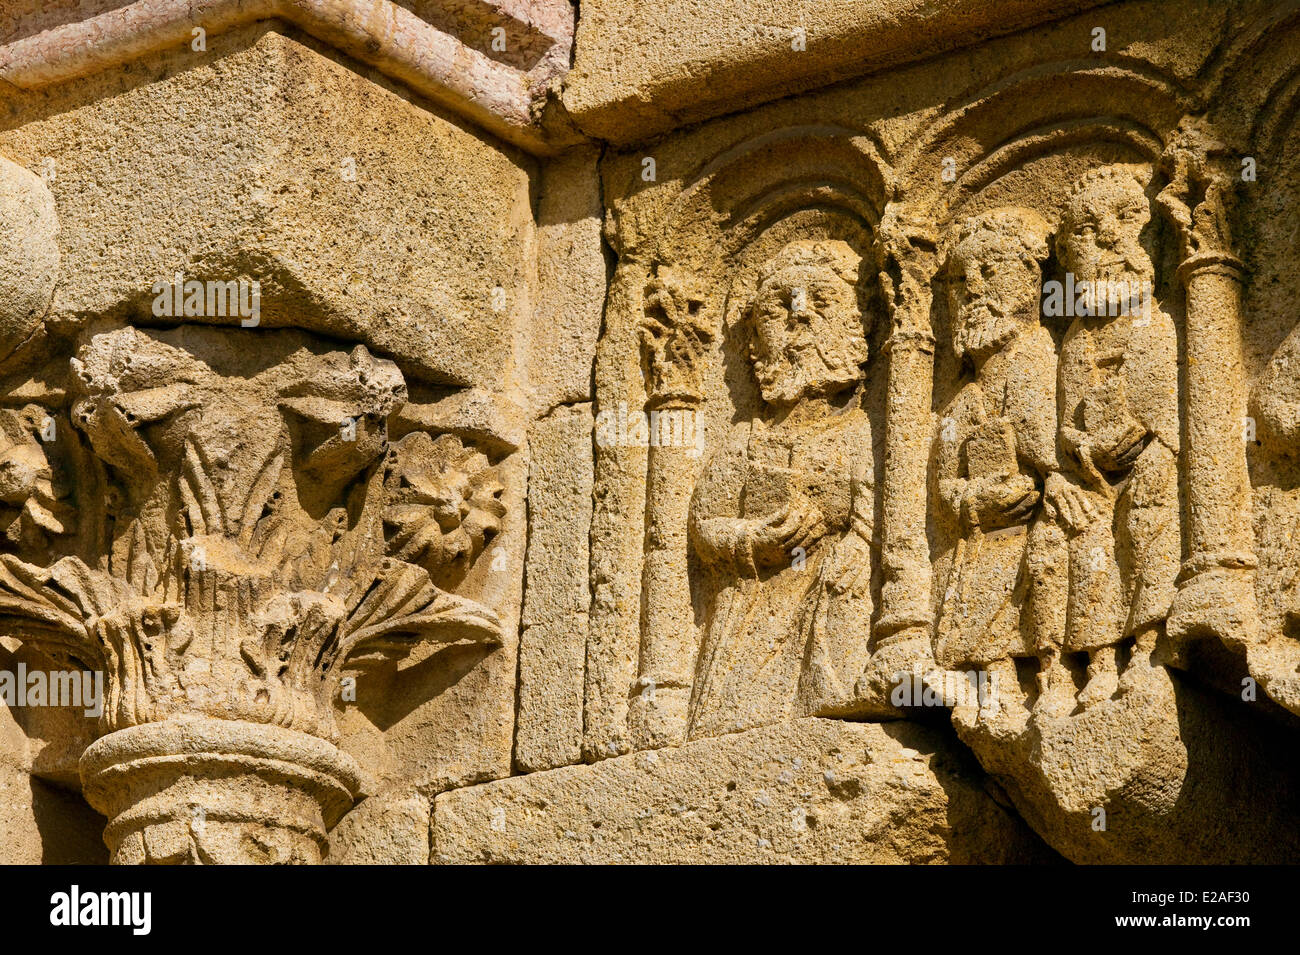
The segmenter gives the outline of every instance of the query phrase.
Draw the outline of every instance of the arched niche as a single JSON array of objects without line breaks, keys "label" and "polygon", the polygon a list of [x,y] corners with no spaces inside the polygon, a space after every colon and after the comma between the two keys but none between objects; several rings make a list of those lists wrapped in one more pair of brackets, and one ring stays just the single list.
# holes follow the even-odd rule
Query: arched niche
[{"label": "arched niche", "polygon": [[701,319],[719,330],[716,360],[708,363],[702,411],[707,439],[740,415],[753,414],[758,399],[745,351],[743,312],[755,289],[757,268],[788,242],[800,239],[842,239],[864,258],[860,282],[875,320],[869,333],[874,346],[887,325],[875,275],[874,236],[887,196],[888,173],[871,138],[833,127],[799,127],[768,132],[712,158],[674,202],[647,259],[646,280],[659,271],[674,270],[690,276],[694,289],[702,296]]},{"label": "arched niche", "polygon": [[[1111,163],[1138,163],[1155,168],[1174,128],[1196,99],[1184,86],[1148,64],[1119,57],[1043,64],[1015,74],[970,94],[927,126],[898,160],[894,198],[915,217],[928,221],[939,243],[959,220],[993,207],[1011,205],[1033,209],[1054,225],[1072,183],[1093,167]],[[938,408],[950,394],[959,372],[952,359],[942,289],[937,288],[931,318],[936,339],[935,404]],[[1174,261],[1157,262],[1159,275],[1173,275]],[[1172,255],[1171,243],[1161,240],[1161,252]],[[1156,292],[1174,298],[1169,287]],[[1064,328],[1050,329],[1059,340]]]},{"label": "arched niche", "polygon": [[1247,369],[1253,381],[1298,321],[1293,303],[1300,297],[1300,276],[1293,263],[1300,246],[1300,230],[1296,214],[1300,207],[1300,62],[1294,53],[1300,40],[1300,10],[1272,10],[1251,24],[1213,64],[1205,93],[1209,117],[1227,145],[1253,166],[1254,179],[1238,177],[1238,246],[1249,275],[1243,320]]},{"label": "arched niche", "polygon": [[[922,349],[911,348],[892,384],[890,407],[925,407],[927,415],[900,416],[887,450],[910,479],[895,481],[891,509],[915,515],[910,526],[895,527],[900,579],[914,587],[924,579],[930,592],[932,613],[938,616],[960,532],[932,502],[936,500],[938,412],[947,407],[967,379],[952,347],[952,331],[940,269],[953,228],[964,218],[1000,206],[1032,209],[1054,230],[1072,185],[1093,168],[1116,163],[1141,165],[1155,171],[1173,133],[1195,100],[1185,87],[1150,66],[1117,58],[1044,64],[1013,74],[968,95],[925,127],[898,159],[888,219],[908,222],[913,239],[896,270],[919,286],[899,298],[895,327],[933,334],[933,348],[924,360],[916,357]],[[1174,245],[1158,216],[1151,217],[1157,281],[1155,296],[1177,325],[1181,307],[1172,280],[1177,264]],[[901,565],[914,558],[901,543],[909,538],[927,539],[934,574],[904,574]],[[1043,321],[1059,352],[1070,318]],[[1043,269],[1043,279],[1062,278],[1052,255]],[[909,447],[904,434],[922,431],[928,438]],[[1157,172],[1148,194],[1153,198],[1163,182]],[[1176,380],[1178,372],[1171,351],[1169,374]]]},{"label": "arched niche", "polygon": [[622,405],[631,416],[656,405],[655,380],[657,361],[645,332],[648,305],[656,290],[670,287],[708,344],[685,373],[700,440],[693,456],[661,448],[597,446],[593,571],[596,595],[588,657],[586,751],[600,756],[675,739],[671,730],[648,729],[637,716],[637,693],[658,632],[677,634],[675,677],[658,679],[660,707],[674,688],[688,694],[695,660],[686,665],[703,624],[702,578],[685,537],[690,494],[701,469],[734,423],[755,417],[761,406],[749,361],[744,312],[756,289],[758,268],[791,240],[837,240],[847,243],[862,259],[859,280],[873,353],[865,402],[880,407],[880,384],[871,382],[886,321],[876,277],[874,233],[886,200],[890,176],[871,137],[839,127],[807,126],[775,130],[735,145],[702,162],[671,200],[647,216],[632,198],[619,207],[610,229],[619,252],[597,364],[597,417]]}]

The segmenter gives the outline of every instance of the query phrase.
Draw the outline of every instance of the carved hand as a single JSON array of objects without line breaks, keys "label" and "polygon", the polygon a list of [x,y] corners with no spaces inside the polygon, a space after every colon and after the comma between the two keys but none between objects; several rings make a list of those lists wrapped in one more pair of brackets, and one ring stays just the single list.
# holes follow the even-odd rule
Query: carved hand
[{"label": "carved hand", "polygon": [[971,525],[992,528],[1004,527],[1024,522],[1040,500],[1040,494],[1032,477],[1022,474],[973,480],[967,489],[963,509]]},{"label": "carved hand", "polygon": [[1045,498],[1056,510],[1069,529],[1075,533],[1082,531],[1096,518],[1099,512],[1092,495],[1083,488],[1070,482],[1058,472],[1052,472],[1047,478],[1045,486]]},{"label": "carved hand", "polygon": [[1105,429],[1088,442],[1091,450],[1092,460],[1100,470],[1111,472],[1124,471],[1132,467],[1144,449],[1151,434],[1147,427],[1130,418]]},{"label": "carved hand", "polygon": [[857,595],[865,593],[870,584],[871,576],[871,559],[870,544],[854,530],[850,530],[837,542],[831,555],[827,580],[827,585],[833,593],[839,594],[847,592]]},{"label": "carved hand", "polygon": [[763,566],[774,566],[791,561],[791,552],[796,548],[807,549],[825,534],[825,526],[821,512],[812,502],[800,495],[766,518],[751,523],[750,536],[755,562]]},{"label": "carved hand", "polygon": [[1093,455],[1093,439],[1086,433],[1073,428],[1062,428],[1060,436],[1060,441],[1063,452],[1077,463],[1086,482],[1101,490],[1109,486],[1095,463]]}]

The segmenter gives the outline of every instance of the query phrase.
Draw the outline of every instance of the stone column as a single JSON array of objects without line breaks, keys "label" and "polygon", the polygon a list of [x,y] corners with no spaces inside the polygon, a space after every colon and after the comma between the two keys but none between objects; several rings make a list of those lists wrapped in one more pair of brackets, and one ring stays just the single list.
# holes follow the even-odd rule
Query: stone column
[{"label": "stone column", "polygon": [[930,324],[933,277],[937,269],[937,242],[932,224],[898,202],[887,205],[878,233],[882,286],[890,315],[891,333],[884,347],[888,368],[885,433],[881,547],[883,580],[880,612],[874,628],[872,659],[859,685],[859,696],[875,700],[891,686],[897,670],[929,669],[932,665],[932,634],[931,569],[927,531],[928,462],[933,432],[932,413],[933,366],[935,341]]},{"label": "stone column", "polygon": [[1160,161],[1170,181],[1156,199],[1176,229],[1180,250],[1179,280],[1186,292],[1185,323],[1186,391],[1183,402],[1185,436],[1184,453],[1188,519],[1179,587],[1168,621],[1168,633],[1177,640],[1212,636],[1234,643],[1252,642],[1259,633],[1254,591],[1256,567],[1251,526],[1251,493],[1245,450],[1246,383],[1242,353],[1241,320],[1243,265],[1233,253],[1231,226],[1233,188],[1229,151],[1209,134],[1202,119],[1184,119]]},{"label": "stone column", "polygon": [[277,726],[197,716],[129,727],[100,738],[87,749],[80,762],[84,794],[88,802],[109,819],[104,836],[115,864],[317,864],[328,850],[327,831],[350,809],[361,788],[361,773],[354,761],[331,743],[308,734]]},{"label": "stone column", "polygon": [[629,710],[629,727],[634,748],[647,749],[684,742],[698,647],[687,571],[689,552],[687,529],[689,507],[700,454],[697,412],[702,400],[701,371],[715,333],[700,322],[703,297],[688,290],[682,277],[663,269],[647,290],[646,321],[642,331],[650,377],[646,407],[649,431],[641,641],[638,674]]},{"label": "stone column", "polygon": [[[62,662],[103,673],[99,734],[79,764],[86,799],[110,819],[104,835],[115,862],[318,862],[327,849],[326,834],[362,790],[357,765],[337,747],[336,707],[355,698],[343,692],[345,672],[404,657],[418,642],[501,645],[501,619],[487,606],[450,592],[502,525],[501,484],[485,454],[452,435],[417,431],[391,442],[387,422],[407,401],[406,383],[393,362],[372,357],[364,347],[308,354],[297,335],[195,327],[166,331],[108,326],[86,335],[71,362],[71,420],[87,445],[79,472],[67,476],[100,549],[42,564],[37,553],[0,553],[0,635],[13,636]],[[222,362],[246,349],[261,349],[267,368],[253,378]],[[113,523],[90,507],[105,485],[113,488]],[[174,423],[176,442],[144,427],[160,418]],[[178,510],[172,521],[149,520],[171,505]],[[354,502],[353,521],[342,506],[322,506],[341,499]],[[144,415],[135,411],[160,393],[166,396]],[[317,435],[317,442],[295,445],[293,434]]]}]

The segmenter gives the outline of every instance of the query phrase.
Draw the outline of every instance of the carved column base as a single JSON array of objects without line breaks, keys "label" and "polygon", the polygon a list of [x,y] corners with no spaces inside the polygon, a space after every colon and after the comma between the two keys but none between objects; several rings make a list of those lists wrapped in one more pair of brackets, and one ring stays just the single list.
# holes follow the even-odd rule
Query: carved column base
[{"label": "carved column base", "polygon": [[1212,566],[1184,567],[1184,574],[1191,572],[1180,584],[1172,604],[1167,623],[1167,632],[1177,648],[1182,643],[1208,638],[1217,638],[1229,646],[1244,650],[1260,639],[1261,631],[1256,602],[1254,559],[1244,556],[1238,561],[1225,560]]},{"label": "carved column base", "polygon": [[905,715],[892,701],[894,689],[904,674],[920,676],[931,672],[936,666],[933,656],[929,631],[914,626],[897,632],[878,642],[855,688],[855,706],[852,715],[891,718]]},{"label": "carved column base", "polygon": [[353,804],[360,789],[360,770],[351,758],[323,739],[274,726],[198,717],[141,725],[110,733],[87,748],[79,767],[86,801],[110,819],[104,835],[114,864],[316,864],[327,853],[327,832]]}]

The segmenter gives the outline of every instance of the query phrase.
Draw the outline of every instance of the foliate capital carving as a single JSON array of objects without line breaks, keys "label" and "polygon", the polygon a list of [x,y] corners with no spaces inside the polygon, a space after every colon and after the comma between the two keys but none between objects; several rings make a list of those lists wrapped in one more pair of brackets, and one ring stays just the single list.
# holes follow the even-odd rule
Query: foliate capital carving
[{"label": "foliate capital carving", "polygon": [[654,407],[697,405],[703,394],[702,376],[708,352],[716,336],[714,329],[700,315],[706,298],[690,278],[675,268],[660,266],[645,288],[645,317],[640,327],[641,339],[648,372],[648,404]]},{"label": "foliate capital carving", "polygon": [[1234,154],[1215,134],[1204,117],[1185,117],[1171,138],[1160,160],[1160,166],[1169,181],[1156,198],[1157,204],[1173,225],[1178,236],[1181,263],[1180,275],[1185,277],[1188,270],[1207,265],[1225,265],[1239,268],[1240,264],[1235,255],[1232,221],[1235,213]]},{"label": "foliate capital carving", "polygon": [[[62,658],[106,672],[102,732],[196,715],[274,725],[325,738],[334,736],[334,704],[344,669],[370,657],[400,657],[418,641],[497,643],[500,623],[490,609],[451,593],[500,526],[502,487],[485,455],[453,436],[415,432],[390,442],[388,420],[408,399],[399,368],[359,346],[348,352],[299,332],[243,332],[194,326],[159,332],[106,324],[88,329],[70,363],[70,415],[41,436],[39,408],[0,417],[0,445],[13,451],[0,479],[8,528],[0,543],[0,629]],[[74,545],[55,547],[52,537],[75,535]]]},{"label": "foliate capital carving", "polygon": [[891,333],[886,349],[892,349],[903,344],[914,344],[930,352],[934,342],[929,320],[932,292],[931,284],[939,266],[937,230],[932,220],[917,210],[902,203],[894,202],[887,205],[876,232],[876,251],[881,266],[880,281],[891,319]]}]

